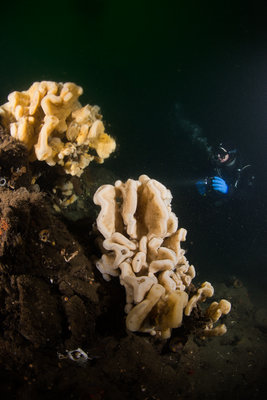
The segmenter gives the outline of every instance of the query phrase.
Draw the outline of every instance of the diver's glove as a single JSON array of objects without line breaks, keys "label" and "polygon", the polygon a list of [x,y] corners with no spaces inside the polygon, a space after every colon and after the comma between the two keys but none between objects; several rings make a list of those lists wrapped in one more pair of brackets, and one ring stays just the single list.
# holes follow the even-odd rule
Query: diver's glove
[{"label": "diver's glove", "polygon": [[206,193],[206,181],[204,180],[200,180],[196,182],[196,186],[198,191],[200,195],[204,196]]},{"label": "diver's glove", "polygon": [[211,184],[213,189],[224,194],[227,194],[229,188],[225,181],[221,178],[217,176],[216,176],[212,178],[212,182]]}]

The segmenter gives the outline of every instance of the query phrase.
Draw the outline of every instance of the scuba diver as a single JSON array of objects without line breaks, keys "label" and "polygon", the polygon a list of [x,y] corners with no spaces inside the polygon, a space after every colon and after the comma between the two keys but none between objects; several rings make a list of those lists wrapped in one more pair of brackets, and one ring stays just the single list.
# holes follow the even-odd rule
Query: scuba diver
[{"label": "scuba diver", "polygon": [[[206,164],[209,159],[209,166],[204,174],[205,179],[195,179],[190,182],[198,191],[202,198],[209,200],[216,205],[228,202],[229,199],[238,199],[249,200],[248,192],[252,193],[251,188],[255,179],[252,172],[252,168],[250,164],[244,164],[238,151],[225,144],[220,143],[214,146],[210,145],[208,139],[204,134],[201,127],[184,116],[183,108],[180,102],[176,102],[173,112],[173,117],[174,125],[172,129],[177,134],[177,126],[185,134],[185,138],[190,141],[189,150],[197,153],[191,157],[195,170],[199,171],[200,162]],[[209,201],[203,202],[208,205]],[[193,150],[191,147],[193,144]]]},{"label": "scuba diver", "polygon": [[218,205],[225,200],[234,197],[242,198],[245,191],[247,191],[248,187],[251,187],[255,178],[251,171],[251,164],[243,164],[236,149],[230,150],[221,143],[219,145],[211,149],[210,156],[210,160],[213,167],[212,173],[207,177],[196,182],[196,186],[198,191],[201,196],[206,196],[216,201]]}]

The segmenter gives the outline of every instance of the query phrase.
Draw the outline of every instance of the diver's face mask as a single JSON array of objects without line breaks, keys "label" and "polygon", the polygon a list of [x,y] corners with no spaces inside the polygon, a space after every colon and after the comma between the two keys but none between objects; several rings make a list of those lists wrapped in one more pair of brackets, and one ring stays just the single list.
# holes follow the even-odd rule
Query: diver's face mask
[{"label": "diver's face mask", "polygon": [[212,159],[212,161],[217,165],[222,165],[226,164],[231,163],[235,160],[236,152],[236,150],[227,151],[224,147],[220,146],[213,152]]},{"label": "diver's face mask", "polygon": [[225,153],[221,152],[223,153],[218,153],[214,155],[214,159],[217,163],[221,163],[221,164],[228,161],[229,159],[229,153],[227,152]]},{"label": "diver's face mask", "polygon": [[214,148],[212,156],[213,161],[217,164],[220,164],[226,162],[229,158],[229,154],[226,148],[221,144]]}]

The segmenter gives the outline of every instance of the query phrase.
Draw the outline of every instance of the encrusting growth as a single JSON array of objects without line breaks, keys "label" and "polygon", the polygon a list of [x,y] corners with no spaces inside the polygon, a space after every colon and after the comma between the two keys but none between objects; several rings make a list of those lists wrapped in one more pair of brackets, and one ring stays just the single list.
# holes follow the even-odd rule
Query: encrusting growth
[{"label": "encrusting growth", "polygon": [[82,107],[78,100],[83,91],[81,87],[73,83],[58,83],[50,81],[34,82],[27,91],[20,92],[16,91],[9,94],[7,103],[0,107],[1,124],[10,128],[10,134],[15,138],[24,143],[30,153],[30,159],[44,161],[51,166],[57,164],[61,165],[68,174],[79,176],[92,160],[102,163],[116,148],[115,140],[105,133],[99,106],[86,105]]},{"label": "encrusting growth", "polygon": [[[137,181],[130,179],[125,183],[117,180],[114,185],[103,185],[96,192],[94,196],[94,202],[101,207],[96,223],[98,230],[102,235],[102,247],[104,252],[101,258],[96,262],[96,266],[105,280],[110,280],[112,276],[118,276],[126,292],[126,326],[131,331],[147,332],[153,335],[158,334],[164,339],[170,338],[172,329],[181,326],[183,321],[183,315],[189,316],[198,303],[203,302],[209,297],[213,296],[214,290],[209,282],[203,283],[196,293],[189,298],[189,287],[195,275],[195,267],[188,262],[185,256],[185,252],[181,247],[181,242],[185,241],[187,231],[182,228],[178,229],[178,219],[171,209],[172,196],[170,191],[158,181],[151,179],[145,175],[141,175]],[[231,305],[227,300],[221,300],[219,304],[214,302],[206,311],[207,324],[203,331],[203,336],[220,335],[226,332],[225,325],[213,327],[222,314],[226,314],[230,311]]]}]

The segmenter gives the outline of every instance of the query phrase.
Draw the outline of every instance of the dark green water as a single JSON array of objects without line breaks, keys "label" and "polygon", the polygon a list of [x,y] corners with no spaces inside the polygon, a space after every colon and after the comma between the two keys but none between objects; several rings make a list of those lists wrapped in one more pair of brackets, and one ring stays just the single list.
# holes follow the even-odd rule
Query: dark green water
[{"label": "dark green water", "polygon": [[[14,90],[26,90],[34,80],[74,81],[85,89],[81,102],[101,105],[108,133],[115,137],[119,145],[116,156],[108,160],[104,166],[115,171],[121,179],[135,178],[144,173],[159,180],[171,189],[174,197],[173,208],[180,218],[181,225],[189,230],[188,242],[193,242],[188,256],[204,274],[216,267],[234,275],[243,274],[253,278],[252,263],[265,275],[266,252],[265,248],[266,230],[266,216],[267,86],[266,24],[267,10],[266,1],[226,1],[205,3],[197,1],[140,1],[129,2],[100,0],[91,1],[79,0],[66,2],[49,1],[33,5],[29,2],[8,3],[1,7],[0,72],[0,102],[5,103],[7,94]],[[234,209],[203,210],[196,193],[180,184],[184,179],[189,180],[202,168],[203,157],[192,143],[190,133],[183,131],[175,110],[178,104],[182,107],[184,118],[201,129],[201,135],[211,143],[221,139],[230,140],[255,167],[257,181],[253,198]]]}]

